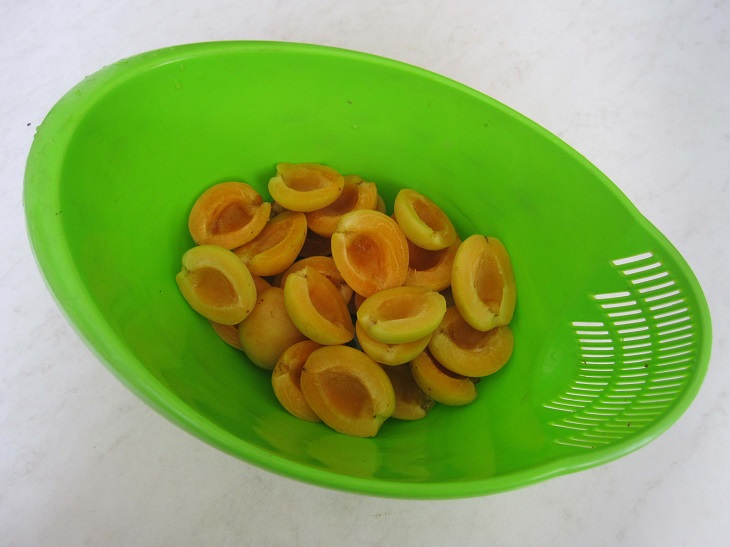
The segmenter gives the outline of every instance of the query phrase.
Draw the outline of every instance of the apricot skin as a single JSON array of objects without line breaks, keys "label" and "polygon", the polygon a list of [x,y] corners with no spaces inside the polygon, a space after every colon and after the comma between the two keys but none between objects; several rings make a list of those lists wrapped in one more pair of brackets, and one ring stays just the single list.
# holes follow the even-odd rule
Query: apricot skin
[{"label": "apricot skin", "polygon": [[339,271],[347,283],[355,292],[367,297],[379,291],[403,285],[408,272],[408,249],[406,237],[395,221],[380,212],[372,210],[358,210],[343,215],[331,239],[332,255]]},{"label": "apricot skin", "polygon": [[182,268],[176,277],[176,281],[183,296],[191,307],[210,321],[227,325],[234,325],[239,323],[249,315],[256,301],[256,288],[250,272],[231,251],[218,246],[202,245],[188,250],[182,257]]},{"label": "apricot skin", "polygon": [[305,340],[292,345],[283,352],[272,371],[272,386],[275,395],[284,408],[294,416],[307,421],[316,422],[322,421],[320,419],[307,403],[301,388],[300,382],[302,370],[307,359],[311,353],[322,346],[310,340]]},{"label": "apricot skin", "polygon": [[339,196],[344,186],[344,177],[332,168],[320,164],[304,163],[297,164],[285,163],[278,163],[277,168],[277,175],[269,181],[268,188],[271,195],[281,206],[292,211],[309,212],[331,205]]},{"label": "apricot skin", "polygon": [[513,316],[516,299],[516,288],[514,275],[510,258],[504,245],[496,238],[477,235],[472,235],[462,243],[456,253],[452,269],[452,293],[456,306],[464,319],[474,328],[481,331],[487,331],[495,327],[509,324]]},{"label": "apricot skin", "polygon": [[439,327],[435,330],[429,343],[429,349],[432,355],[446,368],[457,374],[470,377],[483,377],[494,373],[501,369],[508,361],[511,356],[514,344],[514,338],[512,332],[508,326],[499,326],[484,332],[473,328],[463,319],[456,308],[452,307],[448,309]]},{"label": "apricot skin", "polygon": [[271,204],[264,201],[258,192],[248,184],[240,182],[225,182],[214,185],[201,194],[192,207],[188,221],[188,227],[193,240],[199,245],[218,245],[230,250],[245,244],[255,238],[265,226],[270,216]]},{"label": "apricot skin", "polygon": [[340,433],[360,437],[372,437],[376,435],[384,421],[392,415],[395,409],[395,393],[391,382],[386,374],[378,364],[362,352],[347,346],[327,346],[313,351],[305,363],[301,376],[301,388],[307,402],[324,423]]},{"label": "apricot skin", "polygon": [[414,380],[424,392],[437,402],[452,406],[459,406],[471,403],[478,395],[474,384],[469,378],[453,373],[446,369],[435,360],[427,349],[413,360],[410,365]]},{"label": "apricot skin", "polygon": [[283,352],[295,343],[306,340],[306,336],[299,331],[289,317],[285,306],[283,289],[276,287],[270,287],[262,292],[258,297],[256,305],[251,313],[239,326],[239,339],[241,346],[248,357],[256,366],[266,370],[272,370]]},{"label": "apricot skin", "polygon": [[214,322],[209,320],[209,322],[216,333],[226,344],[242,352],[243,348],[240,343],[239,336],[238,325],[226,325]]}]

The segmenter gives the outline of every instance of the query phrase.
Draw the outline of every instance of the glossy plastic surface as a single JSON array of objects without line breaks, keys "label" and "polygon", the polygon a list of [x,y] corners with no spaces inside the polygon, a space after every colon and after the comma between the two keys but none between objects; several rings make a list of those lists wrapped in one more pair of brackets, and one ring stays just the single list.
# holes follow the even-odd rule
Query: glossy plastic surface
[{"label": "glossy plastic surface", "polygon": [[[501,491],[615,459],[650,441],[675,422],[697,393],[709,360],[711,329],[706,302],[691,270],[673,247],[594,166],[554,136],[498,102],[443,77],[390,60],[342,50],[300,44],[229,42],[188,45],[152,52],[118,62],[85,79],[59,101],[38,130],[27,164],[25,202],[29,233],[41,271],[65,315],[102,361],[134,392],[177,425],[222,450],[275,472],[328,487],[379,495],[424,498],[462,497]],[[248,363],[241,353],[222,343],[208,323],[189,308],[174,283],[182,254],[193,245],[185,223],[196,196],[215,182],[242,179],[268,198],[267,183],[281,161],[322,163],[376,182],[389,205],[400,188],[411,187],[435,200],[452,219],[462,239],[476,232],[498,237],[511,253],[519,293],[512,325],[516,342],[512,360],[498,373],[481,381],[476,403],[462,408],[437,407],[421,422],[387,421],[375,439],[349,438],[318,424],[299,421],[280,407],[271,389],[270,374]]]}]

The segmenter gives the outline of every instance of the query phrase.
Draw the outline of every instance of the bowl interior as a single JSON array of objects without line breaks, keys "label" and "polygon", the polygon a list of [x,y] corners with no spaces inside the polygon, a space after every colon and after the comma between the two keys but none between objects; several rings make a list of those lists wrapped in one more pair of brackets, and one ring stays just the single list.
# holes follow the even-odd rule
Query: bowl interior
[{"label": "bowl interior", "polygon": [[[611,260],[651,252],[660,254],[692,308],[703,308],[681,259],[602,174],[562,142],[504,106],[444,78],[391,61],[344,51],[290,44],[227,43],[172,48],[123,61],[90,77],[60,102],[41,130],[29,162],[26,204],[36,254],[52,290],[77,329],[122,381],[171,420],[227,452],[275,471],[328,486],[372,493],[416,497],[446,497],[495,491],[613,458],[648,440],[641,428],[593,443],[561,443],[567,429],[554,426],[565,414],[548,405],[575,380],[580,359],[574,322],[595,317],[595,293],[609,293],[626,282]],[[182,255],[193,243],[186,229],[187,215],[197,195],[214,183],[230,180],[248,181],[268,199],[267,182],[279,161],[323,163],[376,182],[389,206],[400,187],[411,187],[431,197],[450,215],[462,238],[476,232],[501,238],[511,253],[519,290],[513,325],[517,345],[508,367],[480,382],[477,402],[461,409],[438,405],[427,419],[417,422],[387,421],[375,439],[353,439],[289,416],[273,397],[269,374],[251,365],[242,354],[226,346],[181,297],[174,280]],[[674,397],[658,415],[669,415],[684,404]],[[662,429],[651,418],[642,425]],[[702,321],[702,310],[692,316],[696,324]]]}]

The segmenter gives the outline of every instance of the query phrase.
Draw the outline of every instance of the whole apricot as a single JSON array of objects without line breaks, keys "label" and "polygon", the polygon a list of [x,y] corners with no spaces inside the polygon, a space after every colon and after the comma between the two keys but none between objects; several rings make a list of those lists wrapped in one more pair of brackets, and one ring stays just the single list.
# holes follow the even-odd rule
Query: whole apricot
[{"label": "whole apricot", "polygon": [[249,315],[256,301],[256,289],[252,276],[248,269],[231,251],[219,246],[201,245],[188,250],[182,257],[182,269],[176,276],[176,281],[183,296],[192,308],[210,321],[227,325],[234,325],[239,323]]},{"label": "whole apricot", "polygon": [[410,362],[410,367],[414,380],[424,392],[437,402],[448,405],[455,406],[465,405],[475,400],[477,393],[474,383],[470,378],[454,373],[444,367],[426,350]]},{"label": "whole apricot", "polygon": [[317,422],[321,421],[320,419],[307,403],[301,388],[300,382],[302,370],[307,359],[311,353],[322,346],[310,340],[306,340],[294,344],[285,350],[277,361],[272,374],[272,386],[275,395],[284,408],[294,416],[307,421]]},{"label": "whole apricot", "polygon": [[240,344],[249,359],[257,366],[266,370],[272,370],[283,352],[292,345],[301,341],[306,340],[306,336],[299,331],[289,317],[285,306],[283,289],[276,287],[270,287],[262,292],[258,297],[254,309],[244,321],[238,327]]},{"label": "whole apricot", "polygon": [[306,218],[302,213],[289,211],[276,216],[272,219],[255,239],[233,251],[253,274],[261,276],[273,276],[286,270],[296,259],[304,243],[307,233]]},{"label": "whole apricot", "polygon": [[265,226],[270,216],[271,204],[264,201],[258,192],[248,184],[240,182],[225,182],[214,185],[201,194],[192,207],[188,221],[188,227],[193,240],[199,245],[218,245],[230,250],[245,244],[255,238]]},{"label": "whole apricot", "polygon": [[306,266],[302,269],[294,272],[288,276],[284,285],[284,293],[286,309],[291,319],[298,329],[311,339],[323,345],[334,345],[348,343],[354,337],[354,327],[346,305],[339,291],[331,281],[310,266]]},{"label": "whole apricot", "polygon": [[399,344],[419,340],[431,334],[441,321],[446,311],[446,305],[444,297],[437,292],[421,287],[409,287],[405,286],[383,290],[372,295],[363,302],[357,311],[357,319],[367,333],[376,340],[388,344]]},{"label": "whole apricot", "polygon": [[487,331],[495,327],[508,324],[511,320],[514,312],[516,300],[516,285],[511,260],[505,247],[497,238],[478,235],[471,235],[458,248],[453,262],[451,287],[455,303],[462,317],[474,328],[481,331]]},{"label": "whole apricot", "polygon": [[429,349],[432,355],[446,368],[458,374],[470,377],[481,377],[489,375],[501,369],[508,361],[511,356],[514,345],[514,338],[512,332],[508,326],[499,326],[485,332],[475,329],[465,321],[456,308],[452,307],[448,309],[441,323],[434,332],[429,343]]},{"label": "whole apricot", "polygon": [[367,297],[379,291],[403,285],[408,273],[408,248],[405,236],[397,223],[387,216],[374,210],[356,210],[342,216],[336,230],[331,239],[332,256],[339,271],[347,283],[355,292]]},{"label": "whole apricot", "polygon": [[381,367],[363,352],[347,346],[326,346],[312,352],[305,364],[301,374],[301,388],[306,400],[312,409],[326,425],[341,433],[359,437],[371,437],[376,435],[384,421],[393,414],[396,402],[393,387],[388,377]]},{"label": "whole apricot", "polygon": [[271,195],[281,206],[292,211],[308,212],[323,208],[333,203],[339,196],[344,186],[344,177],[334,169],[320,164],[308,163],[293,164],[289,163],[280,163],[276,165],[277,175],[269,181],[268,188]]},{"label": "whole apricot", "polygon": [[448,217],[439,206],[425,196],[411,189],[402,189],[396,197],[394,204],[394,216],[408,239],[418,246],[428,250],[438,250],[447,248],[453,244],[457,236],[455,228]]}]

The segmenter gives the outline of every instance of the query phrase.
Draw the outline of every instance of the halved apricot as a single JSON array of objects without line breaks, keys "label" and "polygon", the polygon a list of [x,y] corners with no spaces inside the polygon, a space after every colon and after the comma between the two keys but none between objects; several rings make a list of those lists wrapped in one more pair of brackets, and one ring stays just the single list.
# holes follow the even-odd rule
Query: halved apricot
[{"label": "halved apricot", "polygon": [[375,210],[382,213],[383,214],[387,214],[386,210],[387,211],[385,202],[383,198],[378,193],[377,200]]},{"label": "halved apricot", "polygon": [[234,325],[226,325],[209,320],[209,322],[216,333],[225,343],[234,348],[243,351],[242,347],[239,340],[238,324]]},{"label": "halved apricot", "polygon": [[355,324],[355,329],[357,340],[360,346],[365,353],[378,363],[389,366],[395,366],[407,363],[417,356],[427,347],[431,337],[430,333],[422,338],[415,341],[398,344],[387,344],[379,341],[371,337],[362,326],[358,320]]},{"label": "halved apricot", "polygon": [[273,369],[281,354],[292,345],[307,338],[292,322],[286,310],[283,289],[276,287],[270,287],[262,292],[257,298],[256,305],[250,314],[238,327],[239,341],[243,350],[249,358],[256,366],[268,370]]},{"label": "halved apricot", "polygon": [[334,169],[320,164],[306,163],[295,164],[287,163],[280,163],[276,165],[277,175],[269,181],[268,188],[271,195],[280,205],[292,211],[310,212],[330,205],[339,197],[344,185],[344,177]]},{"label": "halved apricot", "polygon": [[451,245],[443,250],[432,251],[421,248],[408,240],[409,250],[409,268],[407,277],[404,284],[408,286],[421,286],[437,291],[443,291],[451,285],[452,266],[456,252],[461,242],[458,238]]},{"label": "halved apricot", "polygon": [[315,422],[321,421],[320,419],[307,403],[301,388],[300,382],[302,370],[307,359],[311,353],[322,346],[310,340],[305,340],[292,345],[283,352],[273,369],[272,378],[272,386],[275,395],[284,408],[294,416],[304,420]]},{"label": "halved apricot", "polygon": [[223,182],[210,187],[200,195],[192,207],[188,221],[189,232],[197,245],[218,245],[230,250],[245,244],[255,238],[265,226],[270,216],[271,204],[264,201],[258,192],[248,184],[240,182]]},{"label": "halved apricot", "polygon": [[252,277],[257,291],[257,295],[259,295],[267,288],[273,286],[267,280],[260,276],[253,274],[252,273]]},{"label": "halved apricot", "polygon": [[301,257],[322,256],[327,256],[331,255],[331,242],[329,237],[326,238],[321,236],[310,230],[308,230],[303,246],[299,254]]},{"label": "halved apricot", "polygon": [[207,319],[221,324],[236,325],[246,318],[253,308],[256,301],[256,288],[249,269],[230,251],[222,247],[209,245],[203,245],[192,248],[185,252],[182,258],[182,269],[176,276],[176,281],[183,296],[191,307]]},{"label": "halved apricot", "polygon": [[486,331],[498,326],[507,325],[511,320],[514,312],[516,300],[516,288],[513,270],[509,255],[503,244],[496,238],[479,235],[471,235],[459,246],[453,262],[451,287],[456,306],[464,319],[477,330]]},{"label": "halved apricot", "polygon": [[323,345],[343,344],[353,339],[354,329],[350,315],[339,291],[330,280],[310,266],[306,266],[301,270],[293,272],[288,276],[284,285],[284,293],[286,309],[291,319],[298,329],[311,339]]},{"label": "halved apricot", "polygon": [[374,210],[377,205],[377,188],[374,183],[365,181],[357,175],[346,175],[344,179],[344,186],[339,196],[331,205],[306,213],[308,226],[310,230],[324,237],[330,238],[335,231],[341,217],[351,211],[365,209]]},{"label": "halved apricot", "polygon": [[337,269],[333,259],[325,256],[315,256],[297,260],[291,267],[281,274],[278,285],[284,287],[287,277],[293,273],[302,270],[308,266],[319,272],[332,282],[339,291],[345,303],[348,304],[353,294],[352,289],[348,286]]},{"label": "halved apricot", "polygon": [[272,276],[284,271],[295,261],[303,245],[307,234],[306,219],[303,213],[289,211],[281,214],[271,219],[264,229],[255,239],[233,251],[249,269],[253,274],[261,276]]},{"label": "halved apricot", "polygon": [[367,297],[381,290],[401,286],[405,281],[408,271],[408,248],[405,236],[397,223],[387,216],[374,210],[356,210],[343,215],[331,240],[333,258],[338,269],[347,283],[355,292]]},{"label": "halved apricot", "polygon": [[389,378],[380,366],[363,352],[347,346],[326,346],[312,352],[305,364],[301,375],[300,384],[306,400],[312,409],[326,425],[343,434],[361,437],[371,437],[376,435],[384,421],[392,415],[395,408],[395,394]]},{"label": "halved apricot", "polygon": [[410,362],[410,367],[414,380],[424,392],[437,402],[453,406],[465,405],[472,402],[478,395],[473,381],[469,378],[452,372],[444,367],[426,350]]},{"label": "halved apricot", "polygon": [[414,379],[409,365],[403,364],[404,365],[382,367],[391,381],[394,390],[396,403],[395,409],[392,417],[397,419],[406,420],[417,420],[425,417],[434,405],[434,400],[425,393],[419,386]]},{"label": "halved apricot", "polygon": [[425,196],[411,189],[402,189],[396,197],[394,204],[394,215],[409,240],[418,246],[428,250],[438,250],[446,248],[453,244],[457,236],[455,228],[448,217],[439,206]]},{"label": "halved apricot", "polygon": [[471,377],[482,377],[492,374],[502,368],[510,358],[514,345],[514,339],[511,329],[507,326],[499,326],[485,332],[474,329],[463,319],[457,308],[453,307],[448,309],[441,323],[434,332],[429,344],[429,349],[432,355],[446,368],[458,374]]},{"label": "halved apricot", "polygon": [[366,332],[374,339],[387,344],[399,344],[419,340],[432,333],[441,321],[446,311],[446,305],[444,297],[437,292],[421,287],[407,287],[403,286],[384,290],[376,293],[366,299],[357,311],[358,321]]}]

